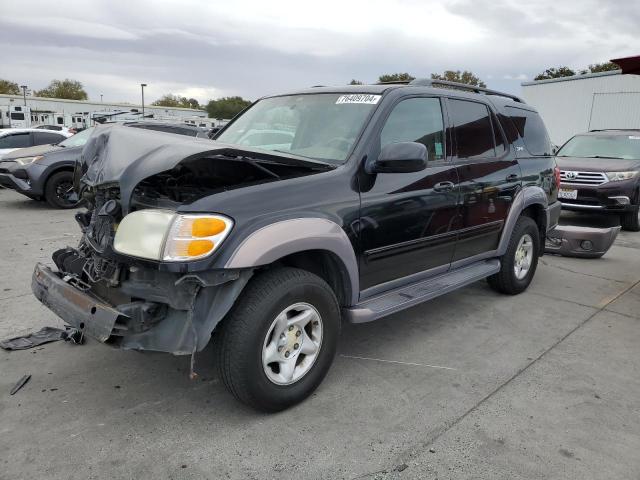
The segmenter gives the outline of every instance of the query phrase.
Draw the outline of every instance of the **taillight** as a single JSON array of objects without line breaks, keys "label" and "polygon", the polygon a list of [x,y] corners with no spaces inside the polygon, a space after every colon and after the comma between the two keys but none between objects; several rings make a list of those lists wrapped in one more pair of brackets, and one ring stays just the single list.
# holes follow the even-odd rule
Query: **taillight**
[{"label": "taillight", "polygon": [[561,181],[560,174],[560,168],[557,166],[555,166],[554,169],[554,173],[556,185],[557,188],[561,187],[560,186]]}]

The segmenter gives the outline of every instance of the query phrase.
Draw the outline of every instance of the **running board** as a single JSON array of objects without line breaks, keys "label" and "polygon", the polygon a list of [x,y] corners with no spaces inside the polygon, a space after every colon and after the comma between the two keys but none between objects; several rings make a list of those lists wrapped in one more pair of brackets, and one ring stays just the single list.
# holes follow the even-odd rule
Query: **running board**
[{"label": "running board", "polygon": [[497,258],[482,261],[441,274],[376,296],[343,310],[344,317],[351,323],[363,323],[372,321],[424,302],[453,291],[457,289],[483,279],[498,272],[500,268],[500,262]]}]

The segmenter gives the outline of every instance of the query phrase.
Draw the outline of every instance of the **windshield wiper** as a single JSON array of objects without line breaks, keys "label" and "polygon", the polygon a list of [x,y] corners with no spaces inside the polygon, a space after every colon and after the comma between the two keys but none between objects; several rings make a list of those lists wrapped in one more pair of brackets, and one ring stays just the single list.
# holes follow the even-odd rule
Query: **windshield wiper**
[{"label": "windshield wiper", "polygon": [[586,158],[593,158],[610,159],[622,159],[624,158],[620,157],[604,156],[598,155],[594,155],[596,156],[590,156]]},{"label": "windshield wiper", "polygon": [[329,169],[333,169],[337,166],[331,163],[320,160],[316,158],[303,155],[297,153],[293,153],[290,151],[286,151],[274,149],[275,150],[268,150],[274,152],[283,153],[295,157],[299,157],[310,160],[314,163],[318,164],[318,166],[325,166]]},{"label": "windshield wiper", "polygon": [[245,156],[239,156],[235,158],[237,158],[241,160],[246,163],[248,163],[254,167],[271,176],[276,179],[280,179],[280,176],[271,170],[261,165],[255,160],[252,158]]}]

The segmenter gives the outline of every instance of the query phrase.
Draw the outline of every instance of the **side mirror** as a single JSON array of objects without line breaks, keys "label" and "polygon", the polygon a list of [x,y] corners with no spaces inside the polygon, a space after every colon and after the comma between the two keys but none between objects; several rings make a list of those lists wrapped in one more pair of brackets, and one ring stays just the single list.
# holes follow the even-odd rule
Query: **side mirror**
[{"label": "side mirror", "polygon": [[378,158],[373,164],[371,168],[371,173],[406,173],[422,171],[427,167],[427,161],[428,153],[425,145],[417,142],[400,142],[385,145],[382,149]]}]

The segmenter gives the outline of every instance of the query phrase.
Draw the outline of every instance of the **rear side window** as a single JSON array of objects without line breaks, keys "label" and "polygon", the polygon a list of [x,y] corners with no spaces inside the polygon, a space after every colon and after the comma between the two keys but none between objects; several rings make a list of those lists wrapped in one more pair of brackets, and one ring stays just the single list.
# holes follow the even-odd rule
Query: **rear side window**
[{"label": "rear side window", "polygon": [[0,137],[0,148],[23,148],[31,146],[29,133],[16,133]]},{"label": "rear side window", "polygon": [[16,120],[24,120],[25,118],[25,117],[24,113],[11,112],[11,119]]},{"label": "rear side window", "polygon": [[35,132],[34,135],[35,139],[34,140],[34,145],[56,144],[60,142],[65,139],[65,137],[54,133],[42,132]]},{"label": "rear side window", "polygon": [[507,107],[508,113],[524,142],[526,147],[530,154],[537,156],[552,155],[552,147],[547,132],[546,128],[540,116],[535,112],[530,111],[513,107]]},{"label": "rear side window", "polygon": [[411,98],[402,101],[396,105],[389,116],[381,133],[381,147],[391,143],[402,142],[415,142],[424,144],[427,148],[429,160],[441,160],[445,157],[444,138],[444,125],[441,104],[439,98]]},{"label": "rear side window", "polygon": [[[449,99],[448,104],[450,117],[454,127],[454,133],[456,141],[457,151],[457,157],[461,159],[487,157],[496,157],[494,132],[489,110],[487,106],[481,103],[470,101],[454,99]],[[502,144],[502,139],[500,136],[500,141]],[[504,150],[504,144],[501,149]]]}]

